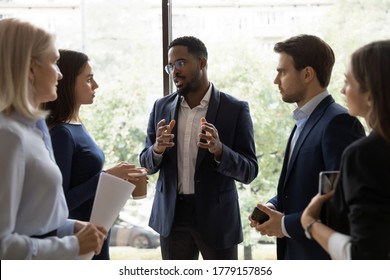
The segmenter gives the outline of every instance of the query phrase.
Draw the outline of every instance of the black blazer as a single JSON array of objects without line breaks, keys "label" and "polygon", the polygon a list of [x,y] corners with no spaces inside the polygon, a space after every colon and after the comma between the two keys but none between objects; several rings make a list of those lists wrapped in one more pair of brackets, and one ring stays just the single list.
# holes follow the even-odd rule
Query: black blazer
[{"label": "black blazer", "polygon": [[288,162],[289,148],[292,135],[296,127],[295,126],[287,145],[286,153],[278,185],[277,196],[270,200],[277,210],[285,214],[284,222],[287,231],[292,238],[287,238],[277,239],[277,255],[278,259],[329,259],[329,255],[314,241],[307,239],[302,228],[300,221],[301,214],[308,204],[313,196],[317,194],[318,190],[319,172],[327,170],[339,170],[339,166],[342,153],[347,146],[359,138],[365,135],[364,130],[361,124],[356,118],[349,115],[346,109],[335,102],[332,96],[326,96],[319,104],[311,114],[298,138],[289,165]]},{"label": "black blazer", "polygon": [[361,139],[357,141],[347,148],[343,155],[341,171],[341,181],[337,187],[334,196],[331,201],[332,209],[337,211],[332,216],[331,227],[340,232],[352,236],[351,255],[352,259],[390,259],[390,143],[386,142],[375,133],[371,133],[368,137]]},{"label": "black blazer", "polygon": [[[209,105],[206,116],[207,121],[214,124],[218,131],[220,139],[223,144],[223,154],[220,164],[216,164],[212,154],[205,149],[198,150],[194,179],[195,183],[195,205],[198,228],[206,244],[213,248],[228,248],[241,242],[243,238],[238,197],[235,181],[248,184],[254,180],[258,172],[258,167],[254,141],[253,126],[247,102],[240,101],[231,96],[221,92],[213,86]],[[156,101],[150,115],[145,145],[145,149],[140,153],[140,161],[142,166],[147,168],[151,174],[159,172],[149,225],[164,237],[170,233],[173,222],[178,185],[177,180],[177,145],[165,151],[160,165],[154,165],[152,147],[156,139],[157,124],[161,119],[165,118],[168,124],[172,119],[178,120],[178,109],[180,105],[178,95],[174,93]],[[178,124],[177,122],[172,133],[176,135]],[[173,141],[177,142],[177,136]]]}]

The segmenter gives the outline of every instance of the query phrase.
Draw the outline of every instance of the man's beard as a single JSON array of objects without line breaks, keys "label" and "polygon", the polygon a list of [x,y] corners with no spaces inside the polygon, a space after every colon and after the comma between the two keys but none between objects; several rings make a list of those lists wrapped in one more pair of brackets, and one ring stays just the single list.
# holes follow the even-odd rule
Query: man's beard
[{"label": "man's beard", "polygon": [[195,91],[200,87],[200,80],[202,76],[201,72],[199,72],[197,76],[186,85],[179,89],[177,89],[177,94],[184,97],[188,95],[190,92]]},{"label": "man's beard", "polygon": [[191,92],[193,90],[192,83],[191,83],[189,84],[188,84],[179,89],[177,89],[177,94],[184,97],[188,95],[190,91]]}]

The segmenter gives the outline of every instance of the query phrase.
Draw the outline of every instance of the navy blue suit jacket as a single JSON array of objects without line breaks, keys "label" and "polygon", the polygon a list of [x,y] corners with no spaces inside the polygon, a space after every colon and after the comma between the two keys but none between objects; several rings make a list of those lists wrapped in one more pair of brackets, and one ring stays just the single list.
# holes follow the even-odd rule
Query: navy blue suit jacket
[{"label": "navy blue suit jacket", "polygon": [[289,163],[288,159],[290,142],[296,126],[289,139],[277,190],[277,196],[269,201],[281,212],[285,215],[284,222],[287,232],[292,238],[277,238],[277,255],[278,259],[329,259],[329,255],[314,241],[307,239],[302,228],[300,221],[301,214],[311,200],[318,192],[319,172],[327,170],[339,170],[342,153],[347,146],[359,138],[365,135],[363,127],[359,121],[354,117],[350,116],[345,108],[336,103],[331,96],[327,96],[320,103],[311,114],[298,138]]},{"label": "navy blue suit jacket", "polygon": [[[240,101],[231,96],[221,92],[213,86],[209,105],[206,116],[206,120],[217,128],[220,139],[223,144],[223,154],[219,165],[214,160],[214,156],[206,149],[198,149],[196,168],[194,176],[195,188],[195,204],[197,223],[201,235],[205,243],[212,248],[220,249],[231,247],[241,242],[243,238],[238,197],[235,180],[248,184],[257,176],[258,168],[254,141],[253,126],[247,102]],[[155,165],[153,159],[153,145],[156,139],[157,123],[162,119],[166,119],[168,124],[172,119],[178,120],[178,109],[180,105],[180,98],[174,93],[156,101],[150,115],[145,145],[145,149],[140,153],[140,161],[142,166],[147,168],[150,174],[159,173],[149,225],[164,237],[169,235],[174,219],[176,198],[178,193],[177,164],[177,152],[176,145],[164,152],[162,161],[159,165]],[[178,125],[177,121],[172,133],[176,136]],[[177,136],[172,141],[177,142]]]}]

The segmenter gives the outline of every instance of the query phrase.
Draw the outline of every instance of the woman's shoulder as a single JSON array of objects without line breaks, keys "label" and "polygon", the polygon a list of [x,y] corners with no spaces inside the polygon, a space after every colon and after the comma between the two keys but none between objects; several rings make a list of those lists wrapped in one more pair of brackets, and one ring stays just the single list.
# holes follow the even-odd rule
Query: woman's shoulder
[{"label": "woman's shoulder", "polygon": [[344,153],[346,157],[356,157],[356,159],[363,160],[370,158],[376,158],[384,156],[390,158],[390,144],[383,139],[374,132],[371,132],[367,137],[363,137],[357,140],[347,147]]},{"label": "woman's shoulder", "polygon": [[15,118],[2,114],[0,114],[0,134],[4,136],[5,134],[10,135],[15,135],[15,137],[20,138],[25,137],[23,136],[31,130],[29,126],[33,126],[34,121],[31,121],[31,124],[29,125],[26,123],[19,121]]},{"label": "woman's shoulder", "polygon": [[3,130],[7,130],[16,128],[16,130],[19,126],[18,122],[17,121],[2,113],[0,115],[0,129]]},{"label": "woman's shoulder", "polygon": [[84,132],[83,128],[81,124],[74,124],[62,123],[50,128],[50,132],[51,136],[61,135],[65,137],[74,137]]}]

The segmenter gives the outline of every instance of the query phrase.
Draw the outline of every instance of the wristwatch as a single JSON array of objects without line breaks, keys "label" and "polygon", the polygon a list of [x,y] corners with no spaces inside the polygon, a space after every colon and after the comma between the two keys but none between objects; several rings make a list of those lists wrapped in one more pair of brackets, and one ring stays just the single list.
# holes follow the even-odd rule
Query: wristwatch
[{"label": "wristwatch", "polygon": [[314,220],[308,224],[305,230],[305,235],[308,239],[312,240],[313,239],[312,235],[310,231],[312,227],[315,223],[321,223],[323,222],[319,219],[316,219]]}]

